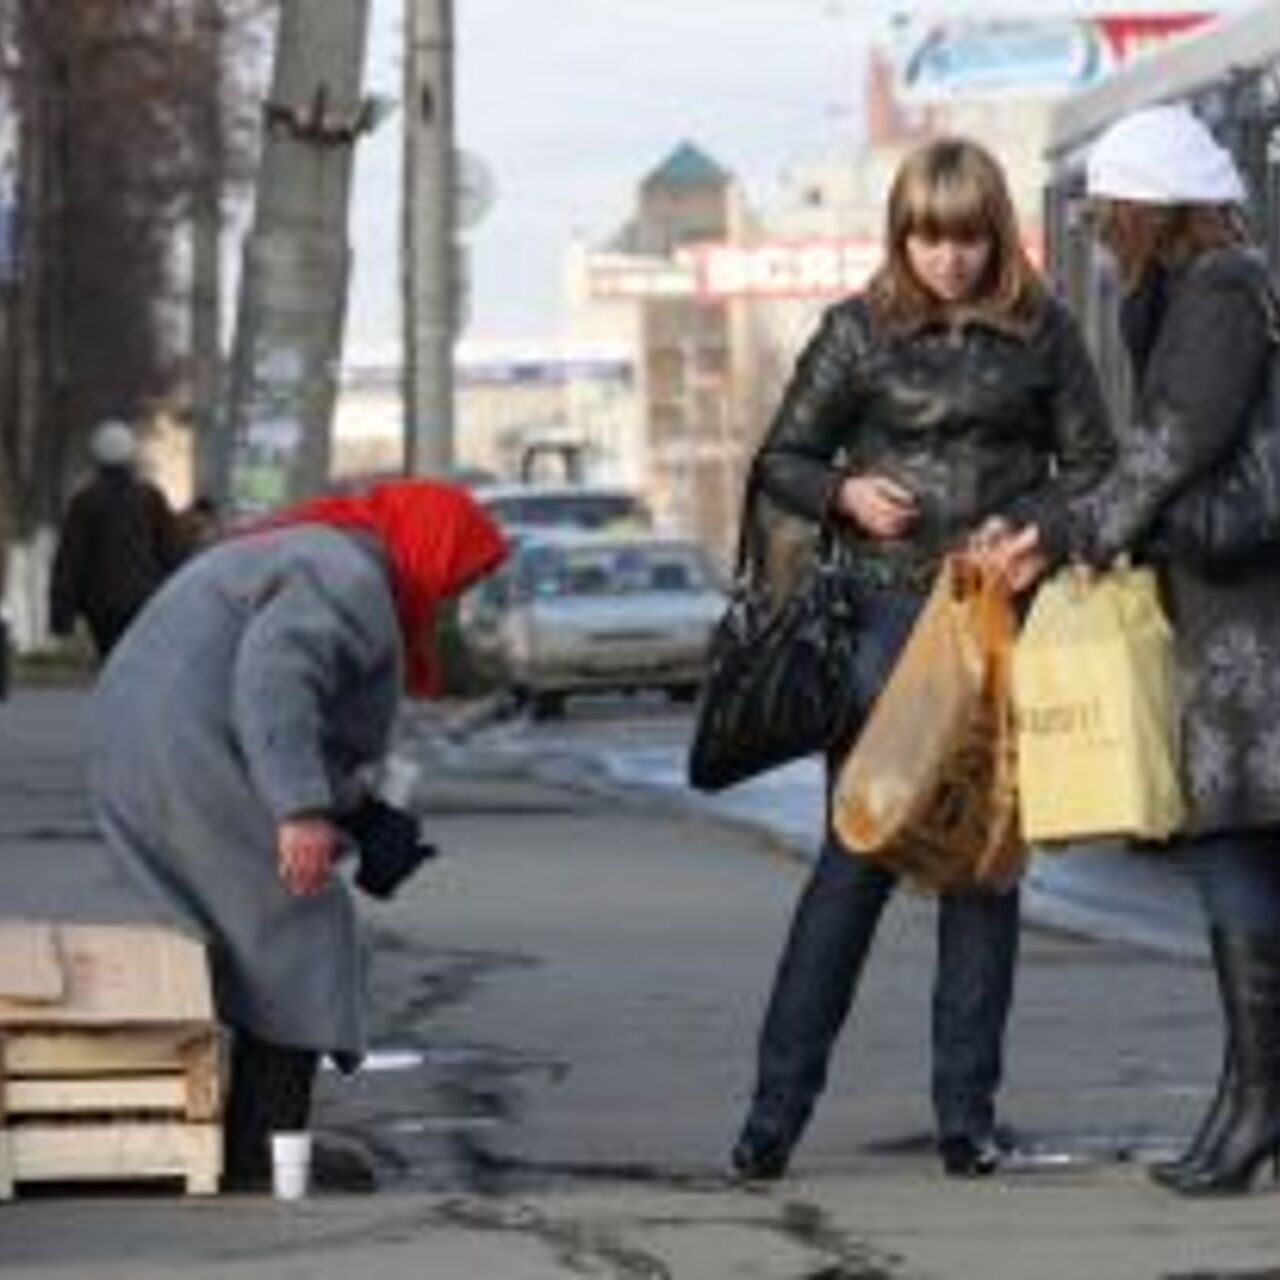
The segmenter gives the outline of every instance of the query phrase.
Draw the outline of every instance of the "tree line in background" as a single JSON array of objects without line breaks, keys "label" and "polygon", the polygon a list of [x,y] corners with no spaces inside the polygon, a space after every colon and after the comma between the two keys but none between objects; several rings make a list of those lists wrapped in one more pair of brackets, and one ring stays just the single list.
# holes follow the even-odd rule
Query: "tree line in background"
[{"label": "tree line in background", "polygon": [[216,412],[221,299],[220,242],[226,208],[251,175],[274,0],[0,0],[0,156],[4,157],[0,207],[7,225],[0,261],[0,527],[0,566],[7,537],[19,539],[57,517],[93,424],[104,417],[140,417],[162,404],[174,405],[199,431],[211,425],[201,417]]}]

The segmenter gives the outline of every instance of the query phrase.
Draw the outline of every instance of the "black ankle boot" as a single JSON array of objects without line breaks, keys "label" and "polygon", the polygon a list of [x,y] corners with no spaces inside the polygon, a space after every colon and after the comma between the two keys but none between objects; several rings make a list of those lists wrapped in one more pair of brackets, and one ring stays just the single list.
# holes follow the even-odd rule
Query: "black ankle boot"
[{"label": "black ankle boot", "polygon": [[1270,936],[1223,930],[1222,951],[1225,979],[1224,992],[1229,1038],[1233,1046],[1236,1063],[1225,1123],[1202,1159],[1169,1183],[1171,1189],[1188,1196],[1237,1194],[1248,1190],[1260,1166],[1280,1156],[1280,940]]},{"label": "black ankle boot", "polygon": [[961,1135],[944,1138],[939,1141],[938,1148],[945,1174],[949,1177],[971,1179],[989,1176],[999,1168],[1001,1154],[1000,1149],[994,1139],[977,1140],[968,1136]]},{"label": "black ankle boot", "polygon": [[744,1128],[731,1153],[731,1162],[734,1170],[739,1177],[749,1181],[775,1181],[781,1179],[787,1170],[792,1146],[791,1141],[779,1132],[767,1130],[748,1123]]}]

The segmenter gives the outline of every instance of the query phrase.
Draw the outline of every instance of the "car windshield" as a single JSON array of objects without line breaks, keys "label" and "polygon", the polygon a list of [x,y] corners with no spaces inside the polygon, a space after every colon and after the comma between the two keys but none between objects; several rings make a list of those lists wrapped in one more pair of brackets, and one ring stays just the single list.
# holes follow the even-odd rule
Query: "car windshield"
[{"label": "car windshield", "polygon": [[708,589],[712,585],[708,565],[697,548],[667,547],[629,547],[579,548],[538,547],[531,549],[523,561],[520,588],[530,598],[577,597],[609,597],[658,592],[689,593]]},{"label": "car windshield", "polygon": [[504,524],[543,527],[569,527],[590,530],[600,530],[623,527],[648,528],[651,523],[649,512],[641,500],[629,494],[576,493],[508,495],[486,499],[486,506]]}]

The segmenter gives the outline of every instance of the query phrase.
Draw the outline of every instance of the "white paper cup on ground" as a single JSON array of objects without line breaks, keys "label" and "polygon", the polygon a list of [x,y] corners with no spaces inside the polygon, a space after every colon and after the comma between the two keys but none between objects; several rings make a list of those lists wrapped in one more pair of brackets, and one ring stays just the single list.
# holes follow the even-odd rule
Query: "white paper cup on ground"
[{"label": "white paper cup on ground", "polygon": [[306,1196],[309,1188],[312,1147],[312,1138],[309,1132],[278,1132],[271,1135],[271,1144],[273,1191],[275,1198],[283,1200],[299,1200]]}]

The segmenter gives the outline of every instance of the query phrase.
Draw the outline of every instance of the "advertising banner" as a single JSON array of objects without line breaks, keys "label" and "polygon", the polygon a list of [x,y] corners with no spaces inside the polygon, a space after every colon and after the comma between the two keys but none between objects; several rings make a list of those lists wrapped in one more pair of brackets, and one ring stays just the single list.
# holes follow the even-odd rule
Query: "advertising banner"
[{"label": "advertising banner", "polygon": [[701,245],[692,250],[696,295],[705,301],[747,297],[768,298],[800,298],[844,295],[863,287],[883,255],[878,242],[863,239],[832,239],[828,240],[774,241],[747,245],[719,243]]},{"label": "advertising banner", "polygon": [[[591,271],[591,296],[609,299],[689,298],[709,303],[740,299],[807,299],[845,296],[863,289],[883,258],[881,242],[873,238],[832,237],[789,240],[770,240],[751,243],[705,242],[684,248],[661,269],[627,274],[608,266],[598,275]],[[1025,246],[1033,261],[1040,261],[1039,231],[1030,228]]]},{"label": "advertising banner", "polygon": [[960,97],[1043,94],[1056,95],[1084,87],[1144,52],[1209,21],[1215,14],[1206,12],[1114,13],[1079,17],[939,19],[901,27],[890,52],[897,74],[897,92],[905,102],[937,102]]}]

